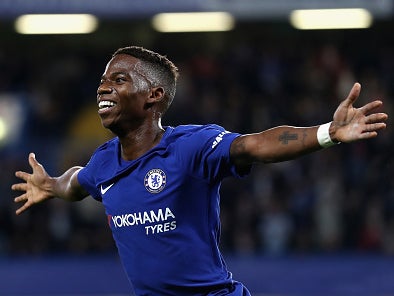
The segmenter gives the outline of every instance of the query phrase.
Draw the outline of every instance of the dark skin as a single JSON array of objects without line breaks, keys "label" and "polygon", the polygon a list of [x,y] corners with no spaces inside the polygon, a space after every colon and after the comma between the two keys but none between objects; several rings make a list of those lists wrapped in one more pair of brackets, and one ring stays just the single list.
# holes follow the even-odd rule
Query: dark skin
[{"label": "dark skin", "polygon": [[[148,78],[139,71],[140,61],[134,57],[124,54],[119,54],[109,61],[106,68],[97,91],[97,102],[99,106],[99,114],[103,126],[118,136],[121,144],[121,156],[126,160],[132,160],[137,158],[159,143],[165,130],[161,127],[161,118],[164,112],[163,107],[163,101],[165,97],[165,89],[161,87],[152,87]],[[279,126],[259,133],[242,135],[234,140],[230,149],[230,158],[240,171],[247,169],[253,163],[267,163],[288,160],[321,149],[316,136],[318,126],[304,127]],[[32,152],[29,156],[29,163],[32,168],[32,173],[17,171],[16,176],[24,182],[12,185],[13,190],[22,191],[21,195],[15,198],[15,202],[23,204],[16,210],[16,214],[20,214],[35,204],[56,197],[71,201],[78,201],[89,195],[80,185],[77,178],[78,172],[83,167],[72,167],[59,177],[50,177],[42,166],[36,159]],[[383,104],[379,99],[371,102],[359,108],[354,108],[353,104],[359,96],[361,88],[360,84],[356,83],[345,100],[341,102],[334,114],[329,130],[330,136],[333,141],[346,143],[376,137],[379,131],[386,127],[387,114],[376,112]]]},{"label": "dark skin", "polygon": [[[143,75],[135,71],[136,66],[140,60],[125,54],[121,54],[114,57],[107,66],[101,80],[100,85],[97,91],[97,102],[104,101],[111,101],[115,103],[115,106],[106,110],[99,110],[99,115],[102,121],[102,125],[110,130],[119,137],[122,149],[122,157],[126,160],[132,160],[137,158],[153,147],[160,141],[164,131],[161,125],[161,113],[157,107],[160,101],[164,99],[164,89],[160,87],[156,87],[152,88],[148,87],[149,82]],[[134,82],[140,79],[144,87],[136,86]]]},{"label": "dark skin", "polygon": [[[233,160],[239,167],[243,167],[248,164],[255,162],[259,162],[266,163],[284,161],[296,158],[305,154],[322,149],[317,140],[316,134],[319,126],[311,127],[300,127],[280,126],[258,133],[242,136],[234,140],[230,152]],[[345,100],[341,102],[334,114],[329,130],[330,137],[335,142],[341,142],[346,143],[373,138],[377,136],[379,131],[386,128],[386,122],[388,115],[384,113],[374,113],[383,105],[382,101],[378,100],[370,102],[359,108],[352,107],[354,103],[360,95],[361,87],[360,83],[355,83],[348,96]]]}]

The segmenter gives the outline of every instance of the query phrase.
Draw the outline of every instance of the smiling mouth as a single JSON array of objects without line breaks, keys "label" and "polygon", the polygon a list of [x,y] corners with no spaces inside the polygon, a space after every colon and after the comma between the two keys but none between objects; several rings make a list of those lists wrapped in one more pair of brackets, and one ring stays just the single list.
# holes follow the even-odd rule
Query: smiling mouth
[{"label": "smiling mouth", "polygon": [[117,105],[116,104],[115,102],[103,100],[104,101],[100,101],[98,105],[99,109],[99,111],[105,111]]}]

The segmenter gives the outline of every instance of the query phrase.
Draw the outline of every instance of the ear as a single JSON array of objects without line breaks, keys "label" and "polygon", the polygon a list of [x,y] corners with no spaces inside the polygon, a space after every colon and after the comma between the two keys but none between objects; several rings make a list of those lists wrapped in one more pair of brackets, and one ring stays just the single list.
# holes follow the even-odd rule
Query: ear
[{"label": "ear", "polygon": [[165,91],[164,90],[162,87],[155,87],[150,90],[150,95],[148,98],[147,103],[156,103],[161,102],[164,98]]}]

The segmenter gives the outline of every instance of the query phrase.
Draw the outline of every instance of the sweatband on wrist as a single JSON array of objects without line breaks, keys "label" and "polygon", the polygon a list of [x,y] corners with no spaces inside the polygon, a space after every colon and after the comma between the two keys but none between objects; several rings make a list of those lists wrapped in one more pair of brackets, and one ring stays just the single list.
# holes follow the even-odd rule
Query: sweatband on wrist
[{"label": "sweatband on wrist", "polygon": [[331,124],[331,122],[328,123],[320,125],[317,131],[317,139],[321,147],[326,148],[327,148],[340,143],[341,142],[337,142],[337,143],[333,141],[332,140],[329,133],[329,129]]}]

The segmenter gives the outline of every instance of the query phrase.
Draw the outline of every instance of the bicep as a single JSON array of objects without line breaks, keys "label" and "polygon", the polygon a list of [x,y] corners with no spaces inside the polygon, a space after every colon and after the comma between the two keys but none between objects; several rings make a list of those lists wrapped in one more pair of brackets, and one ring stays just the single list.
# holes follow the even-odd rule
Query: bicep
[{"label": "bicep", "polygon": [[249,135],[242,135],[233,140],[232,144],[231,142],[230,151],[230,157],[231,161],[235,166],[238,172],[242,172],[249,171],[251,166],[252,165],[254,161],[247,147],[248,147],[250,139],[249,140]]},{"label": "bicep", "polygon": [[83,167],[75,167],[73,172],[72,172],[69,184],[69,196],[72,196],[71,200],[74,201],[78,201],[83,199],[89,195],[89,194],[83,187],[80,183],[78,179],[78,174],[82,168]]}]

